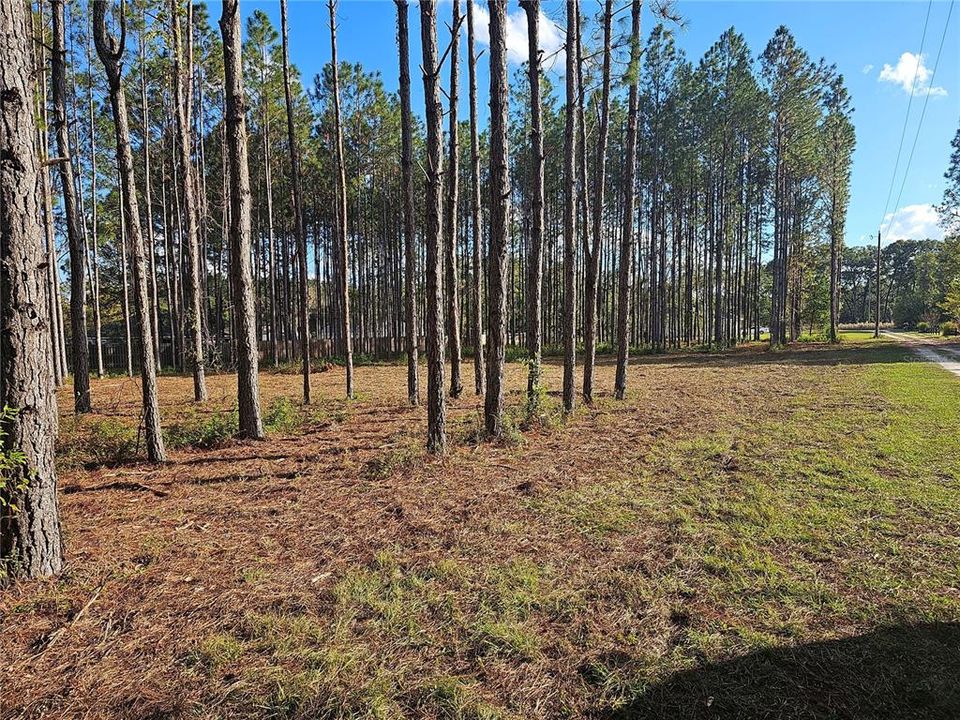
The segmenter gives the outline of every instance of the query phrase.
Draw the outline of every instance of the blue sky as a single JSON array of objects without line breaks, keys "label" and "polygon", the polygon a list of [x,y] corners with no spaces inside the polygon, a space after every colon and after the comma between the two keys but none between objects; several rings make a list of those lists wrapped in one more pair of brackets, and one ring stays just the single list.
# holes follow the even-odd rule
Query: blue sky
[{"label": "blue sky", "polygon": [[[779,24],[789,27],[802,47],[814,58],[824,57],[844,75],[853,100],[858,143],[854,158],[851,201],[846,234],[847,244],[874,242],[890,190],[898,146],[913,87],[913,97],[900,165],[883,227],[890,230],[883,242],[901,237],[941,237],[932,206],[942,198],[949,144],[960,122],[960,8],[954,6],[935,77],[930,78],[951,4],[949,0],[904,2],[868,1],[847,2],[681,1],[676,6],[686,25],[677,31],[678,44],[695,60],[731,25],[744,35],[755,55],[760,53]],[[361,63],[369,70],[379,70],[389,91],[398,88],[394,4],[389,0],[342,0],[338,15],[338,49],[341,60]],[[289,0],[291,58],[309,83],[330,57],[327,5],[323,0]],[[411,2],[409,18],[414,112],[422,113],[422,88],[419,72],[419,13]],[[519,63],[525,51],[525,19],[516,1],[509,0],[511,61]],[[258,8],[266,11],[279,28],[279,2],[241,1],[244,17]],[[549,49],[562,44],[562,31],[542,22],[542,44]],[[562,21],[563,3],[544,0],[546,17]],[[478,81],[482,105],[486,105],[487,74],[483,57]],[[900,201],[896,204],[908,155],[916,137],[916,147]],[[929,6],[929,19],[919,72],[916,59]],[[645,34],[654,24],[647,0],[643,21]],[[586,12],[594,13],[594,0],[582,0]],[[919,136],[916,127],[926,101],[926,108]],[[440,7],[441,19],[448,17],[449,3]],[[441,27],[441,46],[445,46],[446,20]],[[463,91],[462,117],[466,116],[466,95]],[[478,35],[485,36],[486,28],[478,28]],[[465,53],[465,29],[461,48]]]}]

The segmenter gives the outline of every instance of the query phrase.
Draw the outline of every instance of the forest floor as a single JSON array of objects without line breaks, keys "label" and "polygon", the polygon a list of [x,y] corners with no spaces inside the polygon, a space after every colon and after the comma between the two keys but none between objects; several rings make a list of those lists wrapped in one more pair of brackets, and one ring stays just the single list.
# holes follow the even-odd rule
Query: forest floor
[{"label": "forest floor", "polygon": [[[425,412],[405,405],[405,367],[396,364],[357,367],[357,400],[341,400],[343,374],[336,368],[314,375],[316,406],[301,410],[297,374],[262,373],[269,440],[257,443],[219,442],[231,426],[235,377],[212,376],[208,405],[194,406],[190,378],[161,378],[162,410],[172,449],[170,463],[158,469],[137,460],[138,383],[123,377],[93,382],[94,415],[75,421],[63,392],[59,460],[68,570],[59,580],[21,583],[0,593],[0,717],[7,718],[695,718],[958,718],[960,714],[960,392],[957,378],[892,341],[851,334],[839,347],[811,344],[773,353],[755,345],[726,352],[643,356],[632,363],[627,402],[611,399],[613,365],[601,359],[597,403],[560,422],[551,391],[538,421],[525,421],[523,365],[507,367],[512,431],[504,444],[478,443],[482,403],[469,392],[449,405],[449,455],[431,460],[423,451]],[[545,384],[559,388],[561,367],[549,364]],[[472,366],[465,364],[465,384],[472,388]]]}]

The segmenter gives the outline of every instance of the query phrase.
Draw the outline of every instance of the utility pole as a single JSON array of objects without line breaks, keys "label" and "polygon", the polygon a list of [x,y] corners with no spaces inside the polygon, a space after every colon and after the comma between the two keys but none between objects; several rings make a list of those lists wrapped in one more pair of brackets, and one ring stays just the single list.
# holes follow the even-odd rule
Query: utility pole
[{"label": "utility pole", "polygon": [[881,297],[880,283],[881,273],[881,233],[878,228],[877,243],[875,288],[876,292],[876,300],[875,329],[874,338],[879,338],[880,334],[880,319]]}]

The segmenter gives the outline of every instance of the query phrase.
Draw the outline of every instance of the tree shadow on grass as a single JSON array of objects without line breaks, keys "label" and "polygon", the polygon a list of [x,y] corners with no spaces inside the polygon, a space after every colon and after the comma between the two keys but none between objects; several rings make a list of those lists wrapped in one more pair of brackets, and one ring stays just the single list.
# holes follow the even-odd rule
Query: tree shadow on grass
[{"label": "tree shadow on grass", "polygon": [[960,718],[960,623],[933,623],[883,628],[861,636],[794,647],[765,650],[717,664],[681,672],[651,687],[626,707],[596,716],[608,720],[658,719],[697,720],[769,719],[824,720],[953,720]]}]

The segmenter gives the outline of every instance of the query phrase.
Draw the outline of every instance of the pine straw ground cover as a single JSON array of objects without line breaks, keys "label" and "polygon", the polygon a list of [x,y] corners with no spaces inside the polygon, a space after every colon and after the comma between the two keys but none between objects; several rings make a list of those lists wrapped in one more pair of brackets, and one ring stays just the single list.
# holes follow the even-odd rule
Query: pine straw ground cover
[{"label": "pine straw ground cover", "polygon": [[[162,378],[164,420],[173,449],[170,464],[157,469],[137,461],[137,385],[126,378],[93,382],[96,415],[75,422],[64,409],[59,450],[68,571],[57,581],[22,583],[0,593],[0,717],[125,718],[960,718],[960,389],[955,378],[892,344],[855,339],[835,349],[819,345],[774,354],[753,346],[720,355],[692,354],[640,358],[632,368],[627,403],[609,398],[613,367],[602,361],[598,402],[560,423],[554,394],[541,399],[541,418],[525,422],[522,365],[508,366],[513,431],[503,444],[478,443],[479,403],[470,393],[451,404],[449,456],[431,461],[422,450],[424,412],[405,406],[404,367],[384,365],[357,368],[358,400],[341,401],[342,375],[337,369],[315,375],[317,406],[301,411],[296,374],[262,375],[270,438],[262,443],[222,442],[231,427],[232,376],[212,376],[209,406],[193,407],[189,378]],[[559,387],[560,368],[552,364],[545,373],[549,388]]]}]

